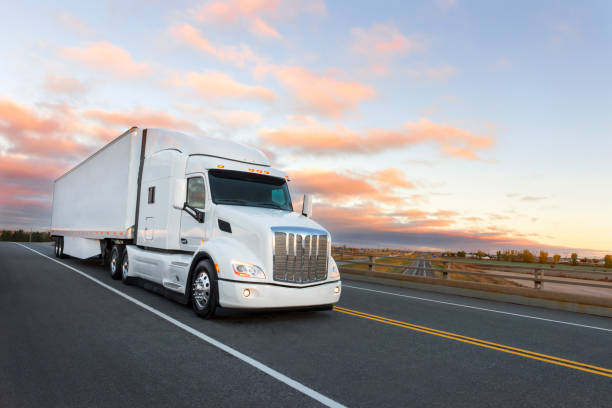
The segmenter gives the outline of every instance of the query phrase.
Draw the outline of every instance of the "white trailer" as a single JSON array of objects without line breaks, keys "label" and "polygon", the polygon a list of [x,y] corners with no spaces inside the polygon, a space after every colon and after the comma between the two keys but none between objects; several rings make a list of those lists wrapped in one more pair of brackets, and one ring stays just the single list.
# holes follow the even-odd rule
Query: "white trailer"
[{"label": "white trailer", "polygon": [[55,241],[56,257],[72,256],[80,259],[100,257],[114,279],[121,279],[126,283],[141,279],[155,283],[167,294],[193,306],[196,313],[203,317],[212,317],[217,307],[261,309],[303,307],[329,309],[340,299],[341,285],[338,269],[331,255],[331,239],[328,231],[311,219],[311,198],[305,195],[303,211],[299,213],[293,211],[286,173],[271,167],[265,155],[258,150],[233,142],[201,136],[197,137],[162,129],[141,129],[133,127],[55,181],[51,233]]}]

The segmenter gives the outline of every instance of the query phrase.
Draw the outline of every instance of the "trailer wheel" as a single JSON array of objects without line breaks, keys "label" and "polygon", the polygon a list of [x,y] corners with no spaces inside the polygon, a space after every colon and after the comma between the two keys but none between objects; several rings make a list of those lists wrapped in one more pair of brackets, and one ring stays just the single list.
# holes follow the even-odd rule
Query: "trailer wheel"
[{"label": "trailer wheel", "polygon": [[109,267],[110,271],[111,277],[116,280],[121,279],[121,263],[123,255],[123,247],[120,245],[114,245],[111,250],[110,265]]},{"label": "trailer wheel", "polygon": [[66,258],[66,256],[64,253],[64,237],[59,237],[58,256],[58,258],[63,259],[61,258]]},{"label": "trailer wheel", "polygon": [[216,277],[214,270],[210,261],[206,260],[198,263],[192,276],[190,291],[190,298],[193,309],[198,316],[207,319],[212,318],[216,310],[218,295]]},{"label": "trailer wheel", "polygon": [[56,258],[59,258],[59,238],[56,237],[54,240],[54,254]]},{"label": "trailer wheel", "polygon": [[121,264],[121,278],[123,283],[127,285],[131,284],[132,277],[128,276],[129,272],[129,262],[128,251],[124,248]]}]

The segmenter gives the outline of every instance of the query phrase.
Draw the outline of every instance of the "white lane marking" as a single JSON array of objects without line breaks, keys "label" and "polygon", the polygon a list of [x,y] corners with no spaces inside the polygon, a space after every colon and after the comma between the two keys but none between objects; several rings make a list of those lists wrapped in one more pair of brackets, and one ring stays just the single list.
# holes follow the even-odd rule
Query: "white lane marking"
[{"label": "white lane marking", "polygon": [[502,311],[498,310],[479,307],[455,303],[437,300],[426,298],[383,291],[360,287],[347,285],[343,282],[342,287],[345,288],[349,288],[378,293],[401,297],[449,305],[466,308],[508,315],[525,318],[533,319],[562,324],[598,330],[612,332],[612,329],[569,322],[521,314]]},{"label": "white lane marking", "polygon": [[229,346],[226,345],[179,321],[148,305],[92,277],[86,273],[22,244],[16,243],[21,246],[61,265],[75,272],[133,303],[191,334],[233,356],[298,391],[329,407],[341,408],[345,406],[296,381],[285,375],[246,355]]}]

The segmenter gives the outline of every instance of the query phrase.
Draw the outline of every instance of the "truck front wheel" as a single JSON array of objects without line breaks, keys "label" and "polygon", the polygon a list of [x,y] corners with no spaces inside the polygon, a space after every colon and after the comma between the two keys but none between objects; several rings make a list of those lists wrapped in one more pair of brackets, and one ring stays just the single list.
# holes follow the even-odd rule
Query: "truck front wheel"
[{"label": "truck front wheel", "polygon": [[212,318],[215,312],[217,304],[217,289],[216,276],[213,271],[212,264],[208,261],[200,261],[196,267],[192,276],[190,292],[190,298],[192,306],[196,314],[201,317],[207,319]]},{"label": "truck front wheel", "polygon": [[121,264],[123,256],[123,247],[119,245],[114,245],[111,250],[110,265],[109,265],[111,277],[116,280],[121,279],[122,275],[121,270]]}]

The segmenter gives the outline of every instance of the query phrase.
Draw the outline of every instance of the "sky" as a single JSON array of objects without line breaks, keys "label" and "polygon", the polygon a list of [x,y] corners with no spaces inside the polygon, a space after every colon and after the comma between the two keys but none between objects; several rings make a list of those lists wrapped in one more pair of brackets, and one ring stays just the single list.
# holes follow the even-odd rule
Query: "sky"
[{"label": "sky", "polygon": [[239,141],[262,149],[276,166],[288,172],[296,203],[304,192],[314,194],[314,218],[331,231],[335,242],[349,245],[424,249],[485,249],[526,248],[601,254],[612,251],[612,89],[611,80],[612,2],[528,1],[499,2],[456,0],[425,1],[223,0],[201,1],[108,1],[92,2],[11,2],[3,6],[0,42],[0,228],[48,229],[54,179],[132,126],[159,127]]}]

